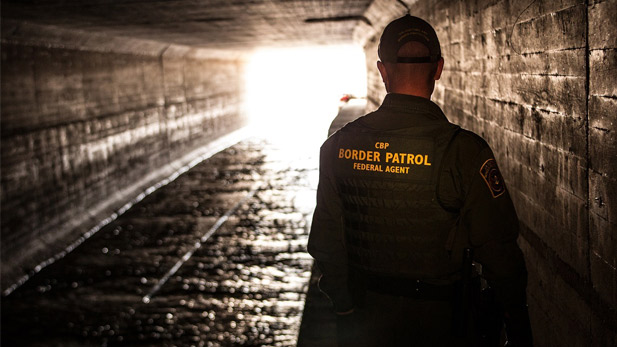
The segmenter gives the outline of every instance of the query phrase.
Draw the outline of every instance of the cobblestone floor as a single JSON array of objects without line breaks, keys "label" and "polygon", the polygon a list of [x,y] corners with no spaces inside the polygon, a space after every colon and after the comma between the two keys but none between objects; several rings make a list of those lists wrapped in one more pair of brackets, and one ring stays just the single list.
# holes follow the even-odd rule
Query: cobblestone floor
[{"label": "cobblestone floor", "polygon": [[11,346],[295,346],[311,272],[312,260],[306,252],[308,221],[314,205],[314,192],[317,182],[318,143],[303,151],[262,139],[254,138],[242,142],[199,164],[166,186],[154,192],[62,259],[44,269],[9,296],[2,298],[2,346]]}]

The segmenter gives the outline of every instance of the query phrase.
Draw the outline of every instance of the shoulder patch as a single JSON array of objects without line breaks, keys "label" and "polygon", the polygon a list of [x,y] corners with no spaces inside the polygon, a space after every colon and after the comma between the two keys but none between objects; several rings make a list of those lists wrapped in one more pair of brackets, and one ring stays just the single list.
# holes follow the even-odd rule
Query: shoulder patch
[{"label": "shoulder patch", "polygon": [[506,190],[503,178],[499,170],[495,159],[491,158],[491,159],[486,160],[480,169],[480,173],[482,177],[488,186],[494,199],[502,195]]}]

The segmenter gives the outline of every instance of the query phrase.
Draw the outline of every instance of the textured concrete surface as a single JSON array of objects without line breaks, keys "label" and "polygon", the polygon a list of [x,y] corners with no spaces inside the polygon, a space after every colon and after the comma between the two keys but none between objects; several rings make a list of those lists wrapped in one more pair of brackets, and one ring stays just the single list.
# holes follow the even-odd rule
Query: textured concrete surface
[{"label": "textured concrete surface", "polygon": [[2,100],[1,135],[2,261],[3,290],[23,274],[54,254],[130,200],[178,168],[194,159],[193,151],[214,140],[244,126],[243,98],[244,78],[241,61],[196,58],[188,51],[167,50],[157,55],[90,51],[2,42],[1,80]]},{"label": "textured concrete surface", "polygon": [[336,1],[176,1],[172,3],[156,1],[107,1],[86,3],[59,1],[2,1],[2,72],[1,164],[2,248],[2,290],[91,228],[174,169],[195,159],[194,150],[245,125],[244,62],[251,50],[265,46],[350,43],[356,23],[366,21],[362,14],[371,0]]},{"label": "textured concrete surface", "polygon": [[223,0],[193,1],[185,0],[169,2],[149,0],[143,1],[115,1],[78,2],[54,1],[2,1],[2,18],[10,21],[3,23],[3,36],[19,35],[24,22],[63,28],[114,37],[119,36],[199,48],[244,49],[270,45],[287,45],[349,43],[356,24],[367,21],[362,15],[372,0],[279,0],[269,1],[239,0],[233,1]]},{"label": "textured concrete surface", "polygon": [[31,253],[38,249],[55,255],[55,249],[78,237],[82,218],[93,226],[117,209],[106,201],[126,201],[149,185],[136,183],[163,167],[213,139],[242,125],[241,62],[247,50],[265,45],[354,42],[366,47],[370,109],[379,104],[385,93],[375,67],[377,38],[388,21],[409,11],[435,24],[447,64],[434,98],[452,120],[484,136],[493,147],[516,205],[523,226],[521,241],[530,271],[530,306],[537,345],[617,346],[617,280],[616,171],[617,146],[614,134],[617,92],[614,76],[617,55],[616,0],[532,0],[438,1],[395,0],[279,1],[178,1],[170,2],[109,0],[84,3],[60,1],[2,1],[2,112],[1,123],[2,287],[12,284],[9,271],[28,272],[38,263]]},{"label": "textured concrete surface", "polygon": [[[101,230],[64,258],[46,268],[2,301],[2,346],[95,346],[108,345],[131,346],[296,346],[311,269],[312,260],[306,251],[308,235],[307,225],[314,206],[317,171],[317,151],[315,146],[289,150],[269,141],[254,138],[242,142],[201,163],[146,198]],[[230,218],[214,231],[217,224],[226,214]],[[168,273],[180,260],[181,266],[173,274]]]},{"label": "textured concrete surface", "polygon": [[616,1],[498,1],[454,2],[374,1],[365,15],[374,25],[371,29],[358,28],[355,36],[366,41],[370,109],[379,104],[385,92],[374,64],[380,25],[407,12],[423,17],[434,25],[440,38],[446,68],[433,96],[450,120],[483,136],[493,148],[515,203],[523,227],[520,241],[525,253],[530,274],[528,293],[536,342],[540,346],[611,346],[617,344],[617,220],[615,213],[617,150],[613,136],[617,96],[614,79],[617,28],[614,20],[608,20],[616,11]]}]

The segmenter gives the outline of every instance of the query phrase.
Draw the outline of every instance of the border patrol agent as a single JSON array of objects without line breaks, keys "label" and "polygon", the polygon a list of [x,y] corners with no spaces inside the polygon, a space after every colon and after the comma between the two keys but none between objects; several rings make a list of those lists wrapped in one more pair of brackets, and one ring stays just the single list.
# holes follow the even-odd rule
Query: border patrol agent
[{"label": "border patrol agent", "polygon": [[527,273],[522,253],[516,242],[518,235],[518,218],[493,154],[487,143],[480,137],[449,122],[440,108],[430,100],[435,81],[440,78],[444,62],[435,30],[422,19],[407,15],[390,23],[383,32],[378,51],[380,60],[377,64],[388,93],[379,109],[346,125],[323,144],[320,155],[320,175],[316,206],[309,239],[308,249],[322,273],[320,288],[332,300],[337,316],[338,341],[341,346],[431,346],[479,345],[477,340],[456,337],[455,327],[461,324],[454,299],[461,282],[464,249],[473,250],[475,262],[482,265],[483,276],[493,289],[505,323],[509,346],[532,346],[532,339],[526,303]]}]

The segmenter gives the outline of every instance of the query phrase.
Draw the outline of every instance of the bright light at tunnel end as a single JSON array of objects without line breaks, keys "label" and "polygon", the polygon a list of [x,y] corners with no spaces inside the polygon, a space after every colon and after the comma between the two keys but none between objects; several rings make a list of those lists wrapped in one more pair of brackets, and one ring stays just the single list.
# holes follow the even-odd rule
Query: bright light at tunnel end
[{"label": "bright light at tunnel end", "polygon": [[341,98],[345,93],[361,97],[366,96],[366,69],[364,52],[360,46],[344,45],[342,46],[312,46],[308,47],[263,49],[255,52],[247,65],[246,108],[251,124],[265,136],[274,137],[308,137],[321,141],[325,140],[328,126],[337,113]]}]

